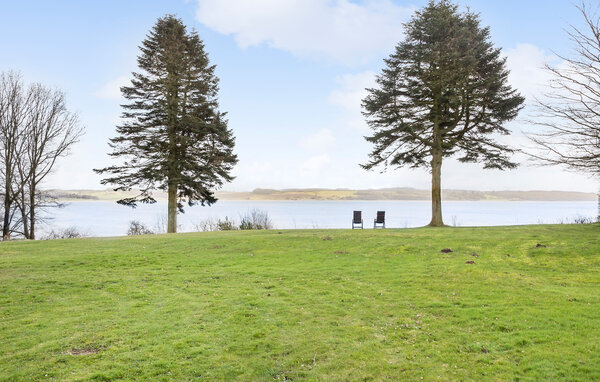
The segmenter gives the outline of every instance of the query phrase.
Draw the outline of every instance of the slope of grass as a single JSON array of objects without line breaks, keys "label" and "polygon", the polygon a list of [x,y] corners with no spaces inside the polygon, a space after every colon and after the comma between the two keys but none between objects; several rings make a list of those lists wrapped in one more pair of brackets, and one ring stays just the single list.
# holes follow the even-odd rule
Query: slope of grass
[{"label": "slope of grass", "polygon": [[[593,380],[600,380],[600,225],[550,226],[384,230],[330,230],[231,232],[5,243],[0,246],[0,380],[391,380]],[[453,249],[453,253],[440,253],[443,248]]]}]

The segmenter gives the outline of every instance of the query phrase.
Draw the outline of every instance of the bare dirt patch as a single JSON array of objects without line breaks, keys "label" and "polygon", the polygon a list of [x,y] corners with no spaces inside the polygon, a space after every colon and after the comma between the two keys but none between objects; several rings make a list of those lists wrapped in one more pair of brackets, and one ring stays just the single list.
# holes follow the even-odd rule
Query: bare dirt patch
[{"label": "bare dirt patch", "polygon": [[96,354],[101,350],[99,348],[88,346],[89,347],[77,348],[73,348],[65,353],[71,355],[76,356],[80,356]]}]

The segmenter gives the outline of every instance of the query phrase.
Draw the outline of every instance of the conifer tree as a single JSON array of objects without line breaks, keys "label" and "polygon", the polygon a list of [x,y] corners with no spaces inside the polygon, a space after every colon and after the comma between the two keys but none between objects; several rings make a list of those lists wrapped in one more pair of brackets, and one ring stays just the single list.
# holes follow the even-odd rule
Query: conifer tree
[{"label": "conifer tree", "polygon": [[456,5],[449,1],[431,1],[405,25],[405,39],[397,45],[395,51],[385,62],[386,66],[377,77],[377,88],[368,89],[369,94],[363,101],[363,113],[374,134],[365,138],[374,145],[369,162],[361,166],[369,170],[378,165],[396,167],[426,167],[432,173],[432,213],[431,226],[443,226],[441,203],[441,170],[443,158],[458,154],[461,162],[482,162],[485,168],[505,169],[517,167],[508,156],[514,151],[492,139],[492,134],[510,134],[502,123],[515,119],[525,99],[507,84],[508,71],[500,50],[491,44],[489,27],[481,28],[478,15],[471,12],[460,13]]},{"label": "conifer tree", "polygon": [[233,179],[230,172],[238,159],[233,152],[234,138],[223,112],[219,111],[217,102],[218,80],[214,73],[215,66],[210,64],[203,43],[195,31],[189,32],[181,20],[171,15],[159,19],[140,47],[141,53],[138,57],[139,72],[134,73],[130,86],[124,86],[121,90],[128,103],[124,105],[123,122],[117,128],[118,135],[110,141],[109,145],[113,151],[108,155],[121,159],[123,163],[94,171],[108,175],[101,183],[116,185],[115,190],[140,190],[139,195],[119,200],[120,204],[135,207],[137,202],[152,203],[156,201],[152,193],[156,188],[168,193],[168,233],[177,231],[177,212],[183,212],[183,203],[209,205],[216,202],[214,190]]}]

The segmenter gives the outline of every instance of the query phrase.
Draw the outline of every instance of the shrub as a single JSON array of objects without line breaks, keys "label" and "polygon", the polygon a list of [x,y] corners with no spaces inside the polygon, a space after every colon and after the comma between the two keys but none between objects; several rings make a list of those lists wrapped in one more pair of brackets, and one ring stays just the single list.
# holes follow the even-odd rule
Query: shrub
[{"label": "shrub", "polygon": [[271,229],[273,228],[273,224],[267,212],[262,210],[254,209],[244,214],[240,219],[241,221],[239,227],[242,230],[252,230]]},{"label": "shrub", "polygon": [[224,220],[211,218],[208,218],[200,222],[195,224],[195,230],[199,232],[216,231],[220,231],[233,230],[237,229],[236,223],[232,220],[227,217],[226,216]]},{"label": "shrub", "polygon": [[571,219],[560,219],[558,220],[558,224],[591,224],[595,222],[594,218],[578,215],[577,216]]},{"label": "shrub", "polygon": [[273,229],[273,224],[267,212],[261,210],[255,209],[250,211],[249,211],[244,215],[240,216],[240,222],[239,226],[234,220],[227,217],[223,219],[208,218],[194,225],[196,231],[200,232],[215,231],[220,231],[235,230],[239,229],[244,230],[252,230]]},{"label": "shrub", "polygon": [[237,229],[233,220],[229,220],[226,216],[224,220],[220,220],[220,218],[217,222],[217,226],[218,230],[223,231],[229,230],[233,230]]},{"label": "shrub", "polygon": [[78,228],[74,226],[66,228],[54,230],[53,228],[47,235],[42,238],[45,240],[64,239],[81,238],[88,237],[89,235],[78,230]]},{"label": "shrub", "polygon": [[208,218],[206,219],[194,224],[195,230],[195,231],[200,232],[216,231],[217,229],[217,221],[212,218]]},{"label": "shrub", "polygon": [[578,216],[574,218],[574,224],[590,224],[594,223],[594,219],[590,217]]},{"label": "shrub", "polygon": [[146,225],[139,221],[133,220],[135,221],[130,221],[130,224],[127,233],[128,236],[139,235],[144,235],[153,234],[155,233],[146,226]]}]

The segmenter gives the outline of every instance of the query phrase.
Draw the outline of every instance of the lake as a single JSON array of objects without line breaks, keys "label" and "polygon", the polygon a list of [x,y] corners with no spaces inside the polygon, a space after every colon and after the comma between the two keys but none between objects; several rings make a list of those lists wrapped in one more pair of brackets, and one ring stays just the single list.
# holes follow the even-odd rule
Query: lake
[{"label": "lake", "polygon": [[[350,228],[353,210],[362,210],[365,228],[372,228],[377,209],[386,211],[386,227],[391,228],[403,228],[423,226],[429,223],[431,212],[431,205],[429,201],[220,201],[209,207],[196,206],[186,209],[186,213],[179,215],[180,232],[193,231],[195,225],[206,219],[229,218],[239,222],[241,215],[253,209],[266,210],[277,229],[307,229]],[[579,217],[595,217],[597,212],[597,203],[592,201],[565,201],[555,202],[519,201],[448,201],[443,203],[444,222],[449,225],[462,226],[491,226],[502,225],[547,224],[572,222]],[[40,227],[39,238],[51,229],[59,229],[73,227],[91,236],[120,236],[126,234],[130,221],[138,220],[153,228],[166,220],[166,202],[161,202],[151,205],[141,205],[134,209],[106,201],[73,201],[63,208],[51,210],[52,220]]]}]

